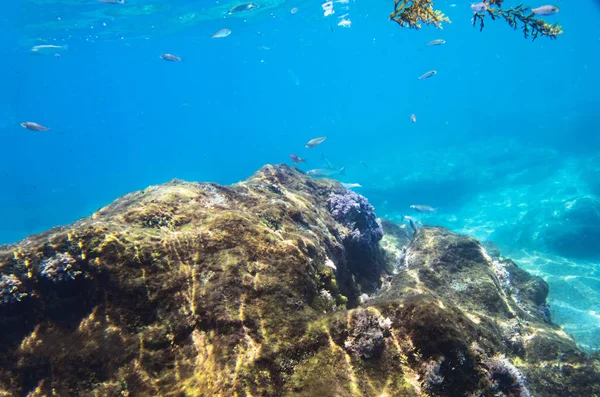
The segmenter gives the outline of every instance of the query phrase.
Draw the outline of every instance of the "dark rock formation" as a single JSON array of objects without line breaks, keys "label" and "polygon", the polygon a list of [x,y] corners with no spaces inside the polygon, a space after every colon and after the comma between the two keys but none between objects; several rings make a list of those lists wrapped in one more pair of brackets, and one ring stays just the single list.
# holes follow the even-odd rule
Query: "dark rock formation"
[{"label": "dark rock formation", "polygon": [[600,260],[600,198],[589,195],[574,197],[559,203],[555,203],[554,216],[546,220],[543,227],[539,227],[539,237],[547,249],[557,254],[573,258],[586,259],[596,261]]},{"label": "dark rock formation", "polygon": [[[373,272],[373,267],[381,267],[383,264],[378,243],[383,238],[383,230],[375,215],[373,207],[368,202],[366,198],[352,191],[348,190],[341,194],[331,193],[328,198],[328,208],[335,220],[345,226],[348,230],[343,236],[343,242],[351,271],[362,283],[364,287],[370,286],[369,290],[375,290],[378,280],[372,277],[379,272]],[[369,267],[364,264],[371,264]]]},{"label": "dark rock formation", "polygon": [[[491,258],[477,241],[436,228],[421,228],[410,243],[407,231],[386,221],[378,222],[367,200],[333,181],[312,179],[286,166],[266,166],[246,181],[229,187],[176,181],[127,195],[91,216],[67,227],[57,228],[0,249],[0,395],[197,396],[542,396],[591,395],[600,393],[598,364],[581,353],[570,338],[552,324],[544,308],[548,289],[544,281],[526,274],[510,261]],[[362,307],[357,307],[362,292],[371,294]],[[387,234],[380,245],[382,225]]]}]

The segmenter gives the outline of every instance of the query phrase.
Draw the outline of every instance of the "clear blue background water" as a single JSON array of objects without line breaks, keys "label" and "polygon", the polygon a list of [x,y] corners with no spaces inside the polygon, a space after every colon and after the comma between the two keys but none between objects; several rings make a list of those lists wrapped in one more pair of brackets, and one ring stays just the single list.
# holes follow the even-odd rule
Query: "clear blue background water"
[{"label": "clear blue background water", "polygon": [[[357,1],[349,4],[350,29],[336,26],[340,12],[325,18],[319,1],[288,2],[270,10],[248,14],[247,20],[233,17],[207,21],[182,29],[152,29],[160,14],[150,19],[122,17],[106,18],[107,27],[97,23],[84,30],[36,29],[35,37],[70,46],[60,57],[30,55],[32,31],[29,25],[60,17],[78,18],[76,13],[112,5],[91,2],[74,4],[19,2],[2,4],[0,131],[3,149],[0,158],[0,243],[6,243],[88,215],[124,193],[175,178],[228,184],[244,179],[266,163],[286,163],[291,152],[309,160],[304,169],[323,166],[321,154],[347,170],[346,182],[360,182],[381,216],[399,217],[409,204],[420,203],[442,207],[445,217],[422,221],[467,230],[480,224],[492,229],[514,213],[486,205],[498,198],[489,189],[503,187],[520,196],[503,174],[525,168],[536,170],[525,183],[532,202],[567,200],[569,180],[581,180],[583,167],[591,167],[579,194],[600,195],[600,174],[596,169],[600,146],[599,122],[600,94],[600,4],[590,0],[573,3],[559,1],[560,13],[546,19],[560,22],[566,33],[553,41],[542,37],[533,43],[501,21],[488,21],[483,33],[471,26],[470,2],[435,2],[453,21],[442,30],[426,27],[418,31],[403,29],[388,20],[393,1]],[[566,158],[576,162],[576,175],[562,174],[561,190],[553,189],[554,174]],[[52,128],[48,133],[33,133],[18,126],[22,121],[34,121]],[[310,150],[303,147],[310,138],[327,135],[325,144]],[[158,58],[165,51],[183,57],[183,63],[169,63]],[[209,36],[220,28],[231,28],[232,35],[218,41]],[[515,226],[534,227],[545,220],[538,216],[526,225],[516,218],[508,220]],[[434,68],[439,74],[425,81],[416,77]],[[424,44],[440,37],[448,43],[433,48]],[[545,246],[530,246],[526,242],[511,248],[544,250]],[[195,4],[181,1],[170,3],[188,11]],[[103,29],[114,29],[118,33],[94,38]],[[411,112],[417,116],[417,123],[410,123]],[[543,190],[550,197],[533,195]],[[561,276],[539,272],[547,278]]]}]

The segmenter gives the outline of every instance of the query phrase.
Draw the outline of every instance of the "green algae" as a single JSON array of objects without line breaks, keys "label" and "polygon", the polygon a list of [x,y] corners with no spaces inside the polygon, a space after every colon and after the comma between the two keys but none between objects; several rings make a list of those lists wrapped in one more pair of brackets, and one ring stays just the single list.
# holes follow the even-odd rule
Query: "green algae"
[{"label": "green algae", "polygon": [[[388,273],[400,266],[365,304],[359,307],[357,297],[364,288],[351,269],[341,237],[348,229],[334,220],[327,207],[327,196],[345,191],[336,181],[313,180],[286,166],[266,166],[246,181],[229,187],[176,181],[126,195],[91,216],[66,227],[57,228],[0,249],[0,273],[16,276],[27,294],[23,299],[0,305],[0,325],[5,331],[0,338],[0,394],[72,395],[76,389],[81,395],[250,396],[425,396],[494,395],[489,363],[511,363],[524,374],[531,394],[548,396],[600,394],[598,362],[579,351],[573,341],[541,313],[549,289],[542,279],[527,274],[511,261],[491,258],[477,241],[439,228],[421,228],[411,241],[394,225],[384,225],[389,235],[373,263],[364,263],[362,273],[372,272],[370,283],[382,277],[379,258],[387,258]],[[60,253],[74,259],[83,276],[65,280],[42,277],[41,269],[47,258],[61,258]]]}]

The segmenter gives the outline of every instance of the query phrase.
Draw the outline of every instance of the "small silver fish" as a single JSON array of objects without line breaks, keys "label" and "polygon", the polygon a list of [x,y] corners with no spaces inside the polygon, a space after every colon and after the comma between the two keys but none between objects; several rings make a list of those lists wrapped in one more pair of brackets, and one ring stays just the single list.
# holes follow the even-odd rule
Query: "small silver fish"
[{"label": "small silver fish", "polygon": [[484,2],[481,2],[477,3],[471,4],[470,8],[477,13],[484,12],[488,10],[488,4]]},{"label": "small silver fish", "polygon": [[410,208],[420,213],[432,213],[436,212],[436,209],[432,207],[425,205],[411,205]]},{"label": "small silver fish", "polygon": [[414,233],[416,233],[418,228],[417,227],[414,221],[411,217],[407,216],[403,216],[403,218],[409,221],[409,224]]},{"label": "small silver fish", "polygon": [[165,53],[167,54],[161,54],[160,57],[161,59],[169,61],[182,61],[182,58],[179,57],[172,54],[171,54]]},{"label": "small silver fish", "polygon": [[257,4],[253,3],[243,3],[245,4],[240,4],[235,6],[229,10],[228,14],[240,13],[243,12],[248,11],[252,9],[260,7]]},{"label": "small silver fish", "polygon": [[546,6],[542,6],[532,9],[533,14],[542,16],[553,15],[559,12],[559,7],[551,5],[544,5]]},{"label": "small silver fish", "polygon": [[20,125],[24,128],[28,130],[35,131],[48,131],[51,129],[34,122],[24,122]]},{"label": "small silver fish", "polygon": [[37,46],[33,46],[30,50],[32,54],[55,54],[63,50],[68,50],[68,46],[66,45],[62,46],[54,45],[35,45]]},{"label": "small silver fish", "polygon": [[427,79],[437,74],[437,72],[436,70],[432,70],[425,73],[418,78],[420,80]]},{"label": "small silver fish", "polygon": [[231,34],[231,30],[226,28],[222,29],[221,29],[212,35],[211,38],[224,38],[230,35]]},{"label": "small silver fish", "polygon": [[362,187],[363,186],[357,183],[341,183],[343,187],[347,189],[358,188]]},{"label": "small silver fish", "polygon": [[436,39],[431,41],[430,41],[425,45],[431,46],[435,46],[442,45],[446,43],[446,41],[442,39]]},{"label": "small silver fish", "polygon": [[289,156],[291,160],[294,164],[303,163],[301,162],[306,162],[306,160],[301,158],[298,156],[294,154],[290,154]]},{"label": "small silver fish", "polygon": [[326,177],[338,174],[343,175],[345,175],[345,169],[343,166],[340,170],[324,168],[316,169],[315,169],[307,171],[307,175],[311,176],[312,177]]},{"label": "small silver fish", "polygon": [[100,2],[112,4],[125,4],[125,0],[97,0]]},{"label": "small silver fish", "polygon": [[327,137],[325,136],[321,137],[320,137],[309,140],[305,146],[307,148],[311,148],[316,146],[320,144],[324,141],[325,141]]}]

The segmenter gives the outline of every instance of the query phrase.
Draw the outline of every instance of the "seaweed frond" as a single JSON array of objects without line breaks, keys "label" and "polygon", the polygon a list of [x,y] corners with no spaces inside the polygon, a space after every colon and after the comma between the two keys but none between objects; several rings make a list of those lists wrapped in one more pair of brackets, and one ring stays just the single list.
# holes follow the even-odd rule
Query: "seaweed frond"
[{"label": "seaweed frond", "polygon": [[504,19],[514,30],[521,29],[525,38],[531,37],[533,41],[540,36],[545,36],[551,39],[556,39],[558,35],[563,33],[561,26],[557,24],[547,24],[544,20],[537,18],[530,8],[521,4],[517,6],[506,9],[501,8],[503,0],[491,0],[483,2],[486,6],[485,11],[475,12],[473,18],[473,27],[479,23],[480,31],[483,30],[485,17],[488,16],[493,20],[500,18]]},{"label": "seaweed frond", "polygon": [[414,29],[420,29],[422,24],[433,25],[441,29],[443,22],[451,23],[450,19],[440,11],[433,9],[433,0],[395,0],[394,10],[390,16],[390,20],[394,21],[403,27],[408,27]]}]

